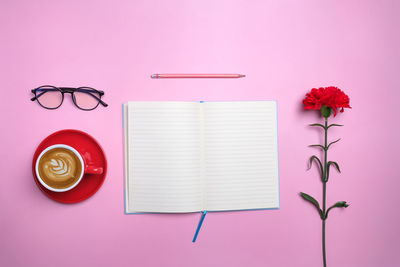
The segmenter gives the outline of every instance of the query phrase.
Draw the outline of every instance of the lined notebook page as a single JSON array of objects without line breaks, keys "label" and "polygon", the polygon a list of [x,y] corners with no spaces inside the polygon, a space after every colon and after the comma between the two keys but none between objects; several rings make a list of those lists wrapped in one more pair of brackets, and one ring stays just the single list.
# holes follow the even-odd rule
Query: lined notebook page
[{"label": "lined notebook page", "polygon": [[203,206],[202,185],[200,165],[200,120],[199,103],[193,102],[129,102],[125,113],[126,127],[126,154],[128,166],[126,183],[127,193],[126,197],[127,203],[125,212],[190,212],[202,210]]},{"label": "lined notebook page", "polygon": [[205,209],[210,211],[271,208],[279,208],[279,201],[277,147],[277,136],[276,103],[271,101],[254,101],[250,102],[204,102],[204,118],[205,198]]}]

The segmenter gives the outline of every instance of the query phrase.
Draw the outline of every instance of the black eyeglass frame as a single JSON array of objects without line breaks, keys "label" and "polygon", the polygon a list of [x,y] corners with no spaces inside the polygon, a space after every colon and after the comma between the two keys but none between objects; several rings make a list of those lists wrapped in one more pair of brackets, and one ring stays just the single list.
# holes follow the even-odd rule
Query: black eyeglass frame
[{"label": "black eyeglass frame", "polygon": [[[37,100],[37,101],[43,108],[50,109],[55,109],[59,108],[62,104],[64,99],[64,94],[66,93],[70,93],[74,104],[76,107],[82,110],[88,111],[93,110],[100,104],[101,104],[105,107],[109,106],[100,98],[104,95],[104,92],[93,88],[84,86],[85,87],[72,88],[74,87],[58,87],[50,85],[44,85],[42,86],[41,86],[31,90],[31,91],[35,96],[30,100],[33,101]],[[41,94],[37,95],[38,90],[43,88],[48,89],[53,89],[58,91],[61,93],[62,97],[60,104],[56,107],[51,108],[46,106],[42,105],[38,99],[44,92]],[[89,94],[97,100],[98,102],[96,106],[92,108],[88,109],[83,108],[79,106],[76,102],[76,98],[75,97],[74,92],[81,92]],[[87,91],[90,91],[99,95],[99,97],[98,97],[94,95]]]}]

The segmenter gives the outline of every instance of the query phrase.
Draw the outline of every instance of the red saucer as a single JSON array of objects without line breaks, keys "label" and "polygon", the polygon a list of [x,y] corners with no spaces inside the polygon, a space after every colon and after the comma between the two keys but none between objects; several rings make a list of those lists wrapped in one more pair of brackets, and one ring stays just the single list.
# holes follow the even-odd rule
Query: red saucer
[{"label": "red saucer", "polygon": [[[56,201],[64,203],[75,203],[80,202],[89,198],[97,192],[105,180],[107,169],[107,162],[103,150],[96,140],[93,137],[86,133],[78,130],[66,129],[68,130],[62,130],[54,133],[49,136],[40,143],[34,155],[32,165],[32,169],[35,182],[45,195]],[[36,160],[40,154],[45,148],[55,144],[65,144],[74,147],[79,153],[87,155],[92,164],[103,168],[103,174],[85,174],[80,183],[74,188],[65,192],[54,192],[47,189],[41,185],[36,176],[35,167]]]}]

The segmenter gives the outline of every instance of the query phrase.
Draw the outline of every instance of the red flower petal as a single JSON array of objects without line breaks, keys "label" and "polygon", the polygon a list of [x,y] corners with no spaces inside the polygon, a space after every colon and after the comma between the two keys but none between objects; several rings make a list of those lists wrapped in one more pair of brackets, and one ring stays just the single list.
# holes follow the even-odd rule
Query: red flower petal
[{"label": "red flower petal", "polygon": [[319,110],[323,106],[331,107],[334,111],[334,116],[338,115],[337,114],[337,109],[340,109],[340,112],[344,112],[344,108],[351,108],[349,103],[350,101],[349,97],[342,91],[338,88],[333,86],[328,87],[312,88],[310,92],[306,94],[306,96],[303,100],[304,109],[315,110]]}]

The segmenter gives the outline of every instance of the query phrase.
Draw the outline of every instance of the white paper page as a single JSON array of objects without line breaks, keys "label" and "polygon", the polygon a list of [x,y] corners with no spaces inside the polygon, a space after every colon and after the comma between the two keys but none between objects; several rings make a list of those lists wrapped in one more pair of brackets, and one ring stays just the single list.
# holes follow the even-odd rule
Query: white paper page
[{"label": "white paper page", "polygon": [[200,120],[199,103],[193,102],[129,102],[127,110],[127,152],[128,172],[126,181],[127,195],[126,212],[192,212],[202,210],[203,206],[202,185],[200,165]]},{"label": "white paper page", "polygon": [[205,192],[205,209],[210,211],[223,210],[258,209],[267,208],[279,208],[278,162],[277,141],[276,101],[250,101],[248,102],[204,102],[204,124]]}]

